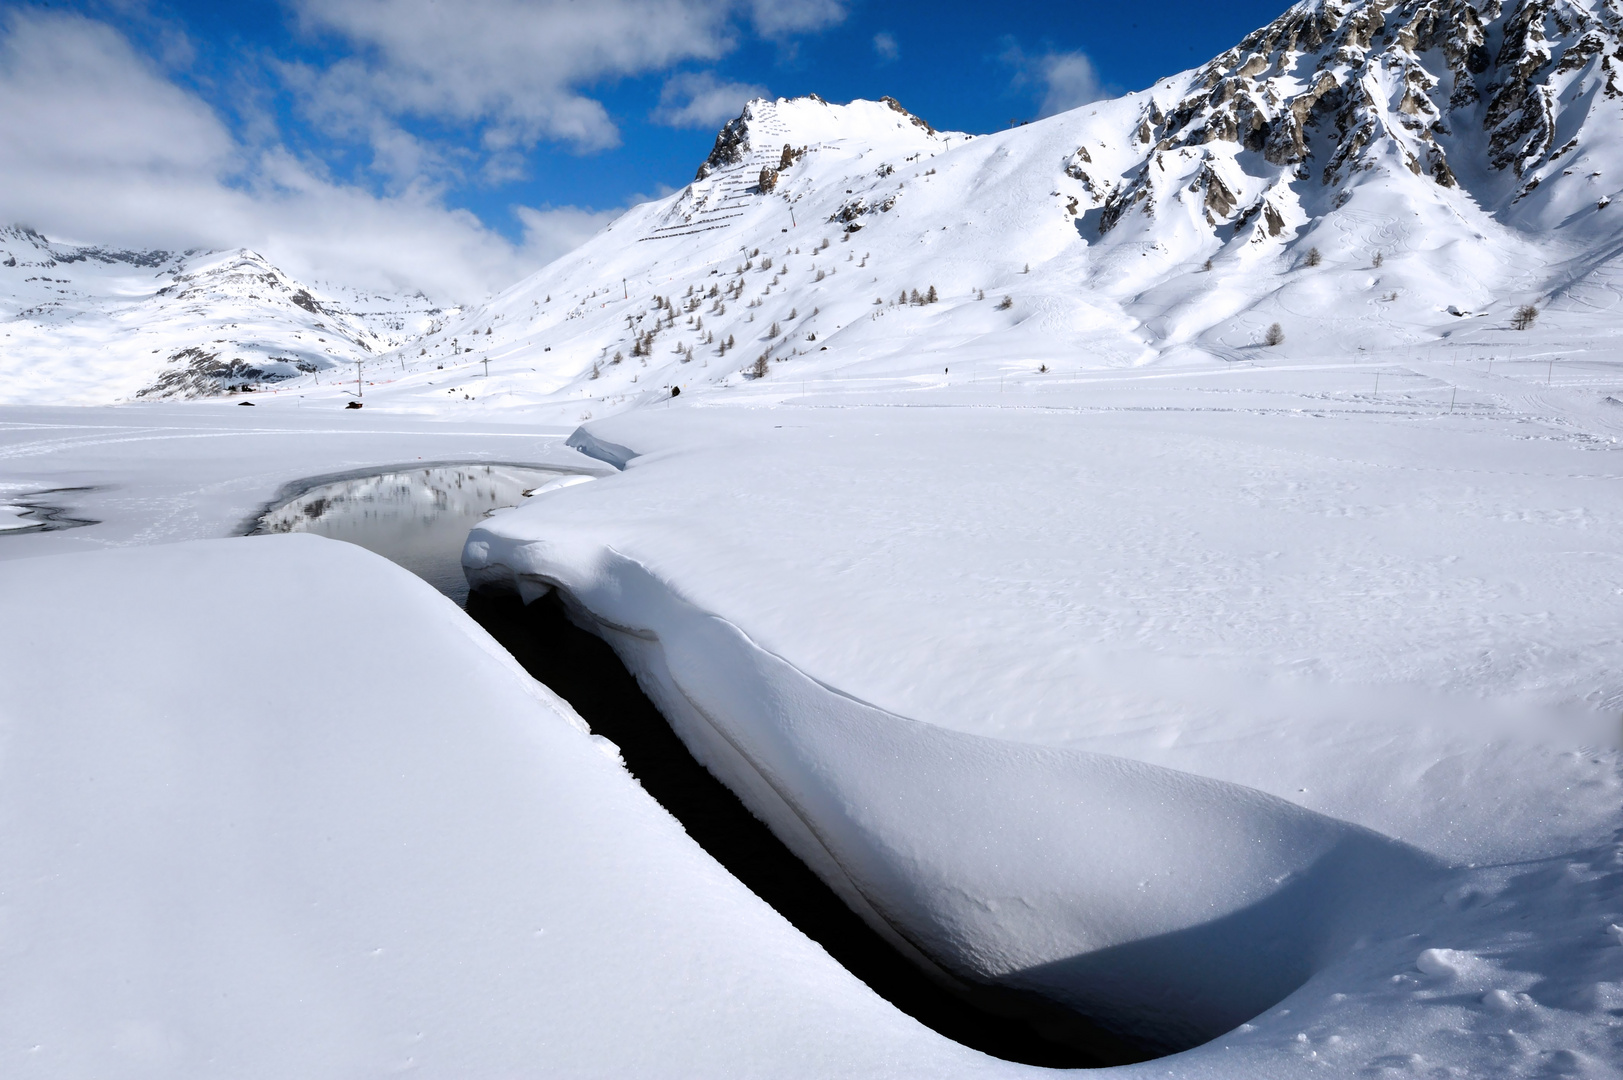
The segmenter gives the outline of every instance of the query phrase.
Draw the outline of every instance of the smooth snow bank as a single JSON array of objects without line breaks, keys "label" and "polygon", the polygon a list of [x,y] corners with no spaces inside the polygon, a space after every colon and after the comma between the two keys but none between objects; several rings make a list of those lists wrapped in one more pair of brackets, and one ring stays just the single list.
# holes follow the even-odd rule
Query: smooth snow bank
[{"label": "smooth snow bank", "polygon": [[472,572],[473,583],[518,585],[514,570],[554,579],[593,614],[691,747],[864,915],[915,956],[922,953],[960,977],[1037,989],[1154,1046],[1187,1048],[1235,1027],[1295,990],[1326,954],[1377,923],[1388,898],[1436,875],[1426,858],[1398,844],[1251,790],[1105,755],[1036,747],[951,732],[883,712],[818,683],[758,647],[729,622],[689,607],[639,564],[612,553],[485,540],[503,524],[494,520],[468,544],[473,565],[484,543],[499,569]]},{"label": "smooth snow bank", "polygon": [[[1606,928],[1619,920],[1620,818],[1615,733],[1617,504],[1607,435],[1574,399],[1419,364],[1375,402],[1356,368],[1082,380],[994,398],[946,385],[916,395],[844,393],[750,409],[679,406],[599,422],[572,443],[621,448],[622,473],[546,496],[473,532],[463,555],[472,580],[535,595],[558,584],[622,653],[694,750],[869,920],[957,973],[1040,989],[1170,1042],[1216,1033],[1250,1007],[1263,1015],[1167,1066],[1182,1075],[1292,1075],[1306,1056],[1353,1074],[1389,1067],[1509,1072],[1616,1067],[1614,1000],[1623,1004],[1623,954]],[[1470,412],[1447,413],[1449,378],[1466,391]]]},{"label": "smooth snow bank", "polygon": [[[19,560],[0,565],[0,1074],[16,1077],[361,1077],[415,1071],[434,1076],[1002,1076],[1019,1070],[948,1043],[882,1002],[716,865],[626,774],[613,752],[450,603],[411,575],[356,547],[307,536],[274,536]],[[301,661],[267,665],[268,650],[297,641]]]}]

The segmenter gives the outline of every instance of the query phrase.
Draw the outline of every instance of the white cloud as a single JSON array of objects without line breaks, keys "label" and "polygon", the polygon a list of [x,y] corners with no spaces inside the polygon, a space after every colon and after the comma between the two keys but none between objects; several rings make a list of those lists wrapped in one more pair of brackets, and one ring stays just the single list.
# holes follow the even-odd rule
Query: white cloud
[{"label": "white cloud", "polygon": [[1106,95],[1091,60],[1081,52],[1049,53],[1039,60],[1039,70],[1045,87],[1038,114],[1045,117],[1069,110],[1100,99]]},{"label": "white cloud", "polygon": [[667,80],[661,92],[659,105],[651,116],[657,121],[670,127],[712,129],[737,116],[747,101],[769,95],[768,89],[761,85],[719,81],[712,72],[678,74]]},{"label": "white cloud", "polygon": [[881,32],[874,35],[872,42],[875,52],[882,61],[887,62],[896,60],[899,56],[899,46],[894,36],[888,32]]},{"label": "white cloud", "polygon": [[568,207],[519,210],[525,239],[517,245],[487,228],[470,212],[446,208],[433,184],[407,181],[387,197],[334,181],[319,168],[274,144],[253,148],[237,140],[206,103],[175,85],[113,29],[77,15],[14,11],[0,21],[0,157],[0,221],[27,223],[56,238],[140,247],[252,247],[297,276],[330,278],[377,288],[421,288],[442,299],[466,300],[505,286],[576,244],[614,215]]},{"label": "white cloud", "polygon": [[1039,117],[1051,116],[1109,96],[1111,90],[1103,85],[1090,58],[1080,51],[1049,52],[1036,56],[1027,56],[1017,44],[1010,43],[1001,58],[1016,69],[1012,84],[1017,89],[1035,88],[1039,93]]},{"label": "white cloud", "polygon": [[841,0],[751,0],[750,8],[753,22],[757,31],[765,37],[780,38],[793,34],[817,30],[840,22],[845,17],[845,7]]},{"label": "white cloud", "polygon": [[615,220],[620,214],[620,210],[594,211],[570,206],[537,208],[519,207],[517,213],[524,227],[524,249],[543,264],[576,248]]},{"label": "white cloud", "polygon": [[602,104],[578,88],[601,80],[665,70],[681,62],[714,60],[735,47],[739,19],[747,20],[762,35],[776,40],[832,24],[845,16],[841,0],[538,0],[293,0],[305,29],[340,36],[355,52],[324,69],[306,71],[301,80],[317,115],[434,118],[479,126],[484,144],[492,150],[531,146],[545,137],[589,150],[616,145],[619,131]]}]

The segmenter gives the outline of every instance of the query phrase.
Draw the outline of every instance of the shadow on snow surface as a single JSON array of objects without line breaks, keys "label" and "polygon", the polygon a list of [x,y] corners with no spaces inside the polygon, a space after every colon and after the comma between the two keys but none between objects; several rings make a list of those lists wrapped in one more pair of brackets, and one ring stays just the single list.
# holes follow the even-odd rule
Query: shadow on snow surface
[{"label": "shadow on snow surface", "polygon": [[1101,1030],[1077,1013],[1020,991],[963,984],[950,989],[922,971],[883,940],[692,756],[606,642],[573,624],[555,590],[526,608],[516,596],[474,592],[465,609],[535,677],[571,704],[596,732],[617,744],[632,774],[712,857],[878,994],[940,1034],[978,1050],[1013,1062],[1052,1067],[1095,1067],[1144,1060],[1157,1055]]}]

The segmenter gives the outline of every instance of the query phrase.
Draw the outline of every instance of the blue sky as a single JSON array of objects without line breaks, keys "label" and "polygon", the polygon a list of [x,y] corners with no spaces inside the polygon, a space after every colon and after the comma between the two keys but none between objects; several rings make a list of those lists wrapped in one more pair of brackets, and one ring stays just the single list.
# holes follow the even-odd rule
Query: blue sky
[{"label": "blue sky", "polygon": [[[850,0],[168,0],[91,0],[65,4],[0,4],[0,103],[38,151],[9,178],[0,164],[0,214],[92,238],[196,237],[213,245],[251,242],[297,248],[298,216],[325,220],[322,235],[302,243],[305,272],[354,273],[372,259],[377,282],[476,292],[561,252],[629,203],[683,185],[708,150],[717,126],[752,93],[819,94],[833,102],[889,94],[939,127],[984,132],[1147,84],[1218,54],[1283,10],[1281,0],[1159,3],[985,4]],[[64,183],[95,201],[86,177],[94,167],[113,185],[120,175],[137,176],[141,193],[118,192],[115,207],[74,217],[59,190]],[[414,227],[442,251],[443,274],[412,269],[377,235]],[[110,112],[127,116],[108,137],[120,154],[100,156],[68,135],[48,139],[42,125],[105,131]],[[62,67],[79,67],[113,99],[82,125],[63,115],[65,97],[93,114],[99,105]],[[354,257],[344,258],[330,238],[331,222],[358,218]],[[165,204],[165,186],[190,193],[193,210]]]}]

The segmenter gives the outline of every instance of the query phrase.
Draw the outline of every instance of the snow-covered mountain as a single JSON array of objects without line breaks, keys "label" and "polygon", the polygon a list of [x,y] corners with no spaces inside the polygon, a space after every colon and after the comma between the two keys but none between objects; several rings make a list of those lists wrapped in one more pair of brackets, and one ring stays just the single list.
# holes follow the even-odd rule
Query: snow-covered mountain
[{"label": "snow-covered mountain", "polygon": [[[1623,49],[1618,12],[1598,0],[1529,0],[1520,4],[1316,0],[1298,5],[1213,61],[1136,93],[988,136],[938,131],[891,100],[833,105],[816,98],[752,102],[724,128],[693,183],[666,199],[637,207],[578,250],[389,360],[377,377],[398,382],[385,394],[520,404],[551,400],[581,414],[619,409],[645,396],[734,384],[762,373],[811,380],[835,374],[914,379],[932,372],[1056,371],[1113,365],[1393,353],[1433,344],[1485,351],[1604,349],[1615,337],[1621,211],[1608,209],[1623,183],[1623,106],[1615,80]],[[483,374],[487,359],[491,381],[465,385],[446,370]],[[1266,346],[1276,322],[1285,348]]]},{"label": "snow-covered mountain", "polygon": [[400,297],[298,282],[253,251],[134,251],[55,243],[25,226],[0,228],[0,401],[88,403],[135,397],[191,397],[274,383],[303,374],[322,382],[323,371],[383,352],[423,333],[445,314],[423,295]]},{"label": "snow-covered mountain", "polygon": [[438,313],[427,303],[306,289],[249,253],[178,256],[55,248],[23,230],[4,234],[7,283],[18,311],[0,342],[11,400],[79,400],[248,386],[318,394],[324,366],[362,360],[372,397],[404,407],[547,404],[570,422],[683,391],[723,390],[746,380],[981,378],[1143,364],[1376,357],[1437,345],[1472,354],[1568,355],[1609,349],[1616,341],[1623,211],[1609,208],[1623,182],[1623,102],[1617,82],[1623,16],[1602,0],[1539,0],[1478,6],[1458,0],[1308,0],[1206,64],[1136,93],[986,136],[936,130],[894,101],[755,100],[724,127],[691,185],[633,209],[585,245],[481,306]]}]

